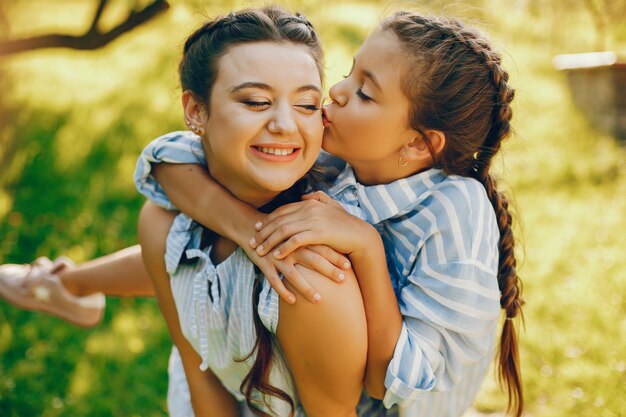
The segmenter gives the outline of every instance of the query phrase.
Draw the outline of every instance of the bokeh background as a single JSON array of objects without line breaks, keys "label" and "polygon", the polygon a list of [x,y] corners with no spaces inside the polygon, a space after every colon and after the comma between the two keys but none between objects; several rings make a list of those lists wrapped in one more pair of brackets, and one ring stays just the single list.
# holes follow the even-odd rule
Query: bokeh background
[{"label": "bokeh background", "polygon": [[[624,145],[614,135],[598,130],[574,103],[565,75],[552,67],[555,54],[613,50],[626,59],[626,0],[469,0],[460,2],[303,0],[276,2],[304,12],[319,29],[326,49],[328,86],[349,70],[353,53],[380,18],[400,8],[459,17],[486,32],[503,54],[517,92],[514,104],[516,135],[508,141],[498,167],[504,189],[509,189],[517,211],[516,225],[525,297],[526,330],[520,333],[528,416],[626,416],[626,158]],[[135,244],[137,213],[143,201],[131,184],[136,156],[152,138],[183,127],[176,68],[184,38],[205,18],[256,2],[171,0],[170,9],[102,48],[91,51],[44,49],[0,57],[0,263],[25,263],[41,255],[66,255],[79,262]],[[51,317],[17,310],[0,300],[0,417],[58,416],[164,416],[170,342],[154,299],[109,299],[103,323],[92,330],[80,330]],[[97,0],[17,0],[0,2],[0,40],[54,32],[81,34],[89,27]],[[506,400],[490,373],[475,405],[476,414],[502,413]],[[111,0],[102,17],[101,29],[114,26],[136,4],[130,0]]]}]

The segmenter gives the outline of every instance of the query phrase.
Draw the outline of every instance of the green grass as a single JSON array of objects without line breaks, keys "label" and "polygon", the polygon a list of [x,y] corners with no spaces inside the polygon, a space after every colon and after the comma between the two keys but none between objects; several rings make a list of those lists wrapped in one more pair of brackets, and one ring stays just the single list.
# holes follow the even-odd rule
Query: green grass
[{"label": "green grass", "polygon": [[[626,151],[615,138],[597,130],[572,103],[565,77],[550,66],[553,54],[592,50],[598,39],[583,8],[559,6],[560,2],[513,2],[506,7],[493,0],[464,3],[425,2],[425,9],[457,15],[481,26],[503,51],[517,94],[514,105],[516,134],[508,143],[498,168],[505,187],[511,190],[520,222],[516,229],[525,294],[526,331],[520,333],[522,363],[529,416],[626,416],[626,269]],[[91,52],[52,50],[25,54],[0,61],[0,220],[0,262],[27,262],[40,255],[68,255],[80,262],[136,243],[136,216],[142,203],[131,182],[136,156],[148,141],[164,132],[183,128],[176,77],[177,58],[183,39],[202,18],[192,3],[174,2],[170,12],[102,50]],[[109,299],[104,322],[94,330],[79,330],[50,317],[19,311],[0,301],[0,416],[165,416],[166,368],[170,341],[153,299]],[[393,8],[379,2],[293,1],[284,4],[304,10],[318,27],[326,48],[328,86],[338,80],[349,68],[352,54],[374,23]],[[9,17],[17,33],[37,32],[49,27],[81,31],[74,23],[91,12],[80,3],[68,0],[53,8],[41,0],[14,7]],[[490,375],[475,406],[485,413],[504,409],[505,398]],[[613,29],[608,44],[626,53],[626,27]],[[207,15],[227,11],[236,1],[204,7]],[[59,12],[63,6],[73,10],[71,21]]]}]

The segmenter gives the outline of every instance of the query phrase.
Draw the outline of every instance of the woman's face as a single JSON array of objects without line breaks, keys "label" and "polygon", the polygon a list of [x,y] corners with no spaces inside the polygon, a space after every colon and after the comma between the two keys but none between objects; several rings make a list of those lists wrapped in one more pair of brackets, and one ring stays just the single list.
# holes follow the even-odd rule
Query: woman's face
[{"label": "woman's face", "polygon": [[232,47],[220,58],[218,75],[212,89],[207,122],[204,126],[206,133],[203,142],[211,175],[237,197],[252,204],[259,205],[268,201],[278,193],[289,188],[311,168],[320,151],[323,128],[320,112],[321,96],[321,79],[315,61],[305,46],[286,43],[256,42]]},{"label": "woman's face", "polygon": [[388,31],[377,30],[367,38],[354,59],[353,67],[348,76],[330,89],[331,103],[325,107],[325,125],[323,148],[351,164],[359,181],[366,183],[382,183],[392,181],[398,173],[398,162],[402,146],[416,137],[416,132],[409,127],[408,117],[410,104],[402,89],[402,78],[406,71],[408,60],[394,34]]}]

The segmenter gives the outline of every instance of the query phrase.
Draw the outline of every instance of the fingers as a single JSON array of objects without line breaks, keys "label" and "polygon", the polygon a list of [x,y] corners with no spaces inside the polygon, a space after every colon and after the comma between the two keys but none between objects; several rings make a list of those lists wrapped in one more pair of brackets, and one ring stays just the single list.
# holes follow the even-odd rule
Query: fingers
[{"label": "fingers", "polygon": [[291,214],[300,210],[306,207],[306,203],[301,202],[297,202],[284,205],[276,209],[272,212],[266,215],[263,221],[258,221],[255,225],[256,230],[260,230],[277,219],[284,216]]},{"label": "fingers", "polygon": [[272,252],[273,257],[277,259],[283,259],[291,254],[298,249],[315,243],[319,243],[315,237],[315,233],[310,231],[305,231],[295,234],[282,243]]},{"label": "fingers", "polygon": [[[287,219],[278,219],[257,232],[250,242],[251,246],[255,248],[257,253],[262,256],[274,250],[277,246],[286,241],[294,238],[301,233],[305,231],[306,225],[302,222],[296,222],[286,223]],[[297,246],[299,239],[297,238],[293,242],[284,249],[278,250],[283,256],[274,255],[279,259],[283,258],[293,251]]]},{"label": "fingers", "polygon": [[295,259],[296,263],[307,267],[320,273],[330,279],[338,283],[344,282],[346,277],[345,271],[331,263],[330,261],[319,253],[306,247],[307,248],[301,248],[294,252],[291,257]]},{"label": "fingers", "polygon": [[305,299],[313,303],[317,303],[321,301],[321,296],[317,290],[301,275],[295,267],[294,259],[290,258],[282,261],[277,261],[277,266],[279,270],[283,275],[284,279],[288,281],[296,290],[299,293],[304,296]]},{"label": "fingers", "polygon": [[348,257],[338,252],[326,245],[311,245],[307,247],[307,248],[317,253],[334,265],[338,268],[342,269],[347,270],[352,266],[348,258]]},{"label": "fingers", "polygon": [[[281,299],[290,304],[294,304],[296,302],[296,298],[294,294],[290,291],[287,288],[283,282],[280,278],[276,269],[272,264],[262,266],[258,265],[265,277]],[[298,287],[294,285],[297,291]],[[284,274],[285,276],[284,272],[280,271]]]},{"label": "fingers", "polygon": [[259,268],[272,287],[277,293],[280,298],[289,304],[294,304],[296,301],[296,297],[285,285],[279,275],[275,264],[276,260],[270,257],[266,258],[260,257],[254,250],[247,248],[243,248],[248,256]]},{"label": "fingers", "polygon": [[327,205],[343,209],[340,203],[333,199],[322,191],[316,191],[302,196],[302,200],[312,200],[317,201],[326,205]]},{"label": "fingers", "polygon": [[333,199],[323,192],[321,191],[316,191],[311,193],[303,195],[301,198],[303,200],[315,200],[320,202],[324,204],[331,204],[335,202]]}]

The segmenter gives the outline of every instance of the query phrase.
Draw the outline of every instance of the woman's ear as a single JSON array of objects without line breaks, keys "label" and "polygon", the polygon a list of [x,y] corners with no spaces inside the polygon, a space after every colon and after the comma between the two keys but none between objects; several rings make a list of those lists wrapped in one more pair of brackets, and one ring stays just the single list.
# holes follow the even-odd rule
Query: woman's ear
[{"label": "woman's ear", "polygon": [[198,101],[190,90],[185,90],[182,95],[182,103],[185,117],[185,121],[189,129],[199,135],[204,134],[204,127],[206,123],[208,115],[205,109],[205,106],[202,102]]},{"label": "woman's ear", "polygon": [[446,139],[445,135],[442,131],[436,130],[426,130],[423,135],[419,135],[413,138],[413,140],[407,143],[403,149],[405,157],[408,161],[418,161],[431,160],[444,149]]}]

